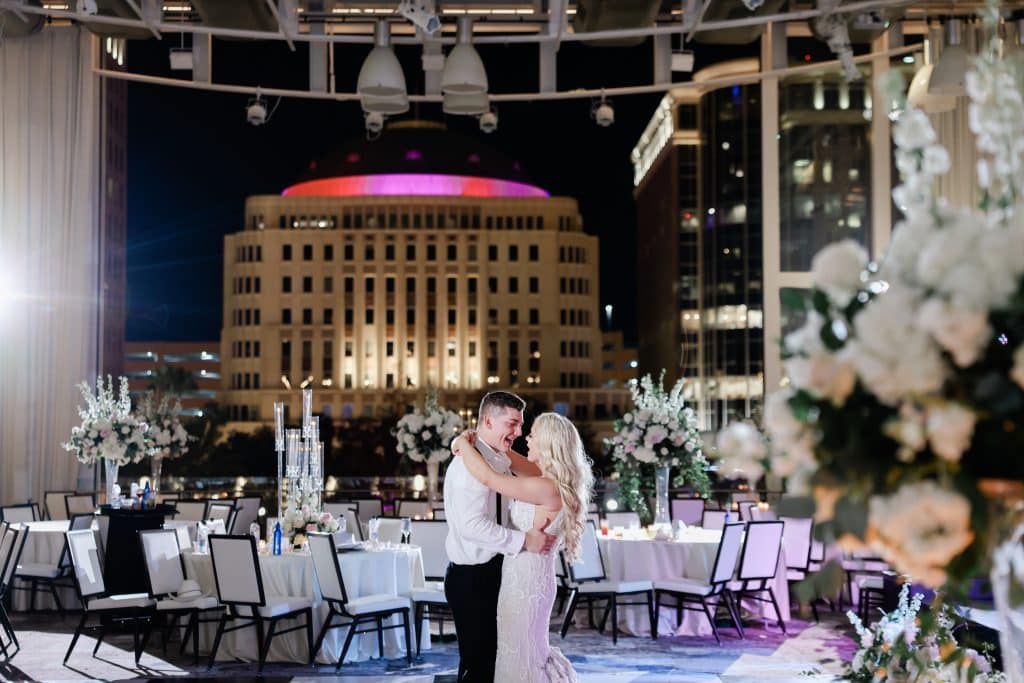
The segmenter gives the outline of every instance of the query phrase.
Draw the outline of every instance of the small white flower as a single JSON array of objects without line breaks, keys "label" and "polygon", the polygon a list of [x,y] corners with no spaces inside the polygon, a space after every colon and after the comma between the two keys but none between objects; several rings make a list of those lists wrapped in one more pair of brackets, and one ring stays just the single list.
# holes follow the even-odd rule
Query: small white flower
[{"label": "small white flower", "polygon": [[944,173],[950,169],[950,158],[946,149],[942,145],[932,144],[924,149],[922,165],[922,170],[931,175],[939,175]]}]

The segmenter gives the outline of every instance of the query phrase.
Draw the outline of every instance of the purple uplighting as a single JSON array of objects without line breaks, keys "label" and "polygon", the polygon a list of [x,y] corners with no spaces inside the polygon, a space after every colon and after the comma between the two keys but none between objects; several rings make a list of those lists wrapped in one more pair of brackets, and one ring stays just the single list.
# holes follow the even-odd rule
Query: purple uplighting
[{"label": "purple uplighting", "polygon": [[550,196],[548,192],[533,185],[507,180],[467,176],[432,174],[379,174],[377,175],[343,176],[309,181],[290,186],[282,192],[282,196],[324,196],[339,197],[362,196],[443,196],[545,198]]},{"label": "purple uplighting", "polygon": [[404,157],[406,161],[418,161],[422,160],[422,155],[420,151],[415,149],[411,149],[406,152]]}]

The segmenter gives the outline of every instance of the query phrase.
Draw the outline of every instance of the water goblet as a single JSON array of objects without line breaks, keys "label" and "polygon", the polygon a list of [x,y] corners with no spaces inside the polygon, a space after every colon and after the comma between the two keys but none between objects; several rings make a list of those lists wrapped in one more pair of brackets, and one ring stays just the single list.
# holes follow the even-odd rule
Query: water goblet
[{"label": "water goblet", "polygon": [[401,523],[401,530],[404,544],[407,545],[409,544],[409,540],[411,533],[411,518],[402,518]]},{"label": "water goblet", "polygon": [[374,547],[379,546],[379,533],[380,519],[375,517],[369,520],[368,527],[371,542]]}]

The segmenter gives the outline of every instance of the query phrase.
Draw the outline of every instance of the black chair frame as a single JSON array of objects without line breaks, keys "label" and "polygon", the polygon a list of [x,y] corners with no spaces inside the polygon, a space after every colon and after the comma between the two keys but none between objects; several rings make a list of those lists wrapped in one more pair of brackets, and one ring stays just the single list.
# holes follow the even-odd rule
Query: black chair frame
[{"label": "black chair frame", "polygon": [[[580,593],[578,586],[588,582],[598,582],[608,579],[602,553],[599,544],[597,548],[601,567],[601,577],[578,580],[573,572],[572,564],[565,561],[564,555],[560,555],[564,573],[570,580],[569,604],[564,617],[560,635],[564,639],[572,622],[572,618],[581,599],[587,603],[589,627],[597,629],[602,635],[611,616],[613,645],[617,644],[618,630],[618,606],[637,606],[646,605],[650,621],[652,637],[656,638],[656,612],[654,591],[650,590],[619,593],[613,591],[593,593]],[[594,621],[594,603],[604,601],[606,605],[598,627]],[[631,597],[645,595],[645,601],[620,601],[619,597]],[[587,522],[593,526],[593,522]]]},{"label": "black chair frame", "polygon": [[[213,667],[220,642],[224,634],[255,626],[258,639],[257,644],[259,664],[258,671],[262,672],[273,637],[303,629],[306,630],[308,647],[312,657],[312,608],[304,608],[273,617],[265,617],[259,614],[258,608],[266,605],[266,599],[258,557],[255,539],[248,535],[210,534],[211,554],[216,584],[219,588],[219,578],[215,556],[212,552],[212,543],[214,539],[222,538],[249,539],[259,590],[259,601],[254,603],[233,602],[219,599],[227,609],[221,615],[210,656],[208,669]],[[305,615],[305,625],[300,624],[283,630],[275,630],[279,621],[295,619]],[[227,622],[236,620],[245,622],[234,626],[226,627]],[[249,607],[251,615],[241,614],[240,608]],[[269,621],[269,628],[264,632],[264,623]]]},{"label": "black chair frame", "polygon": [[[342,602],[322,595],[329,608],[329,613],[323,624],[315,646],[311,651],[310,663],[313,663],[329,630],[346,626],[350,627],[335,669],[340,670],[354,635],[372,632],[377,632],[379,657],[384,658],[383,637],[384,630],[403,628],[405,637],[407,665],[412,665],[412,649],[410,641],[409,608],[386,609],[354,616],[346,610],[345,605],[349,600],[338,561],[335,557],[334,566],[343,598]],[[401,614],[403,623],[384,626],[383,620],[395,614]],[[335,617],[347,618],[349,622],[331,623]],[[359,631],[361,625],[370,627]]]},{"label": "black chair frame", "polygon": [[[709,581],[712,591],[707,595],[700,595],[685,593],[663,589],[655,589],[655,610],[659,612],[661,607],[676,608],[677,626],[682,620],[682,614],[683,610],[696,611],[701,611],[707,616],[717,643],[721,645],[721,640],[715,620],[720,607],[724,605],[741,639],[744,637],[737,607],[728,588],[730,578],[719,582]],[[715,575],[722,554],[722,544],[720,543],[716,552],[716,556],[711,572],[711,578]],[[674,599],[676,604],[665,604],[661,602],[661,598],[666,596]],[[656,635],[657,619],[652,623],[652,632]],[[711,606],[708,602],[708,598],[718,598]],[[736,526],[736,524],[730,524],[725,527]],[[714,612],[709,608],[714,607]]]}]

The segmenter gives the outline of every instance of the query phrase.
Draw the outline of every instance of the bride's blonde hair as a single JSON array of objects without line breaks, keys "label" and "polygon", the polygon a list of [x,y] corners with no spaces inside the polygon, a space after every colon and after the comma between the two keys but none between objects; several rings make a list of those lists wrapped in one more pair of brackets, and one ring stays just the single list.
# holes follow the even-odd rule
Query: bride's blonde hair
[{"label": "bride's blonde hair", "polygon": [[534,445],[539,455],[538,462],[545,474],[555,482],[558,488],[563,508],[566,514],[564,527],[564,550],[569,561],[577,560],[581,551],[581,540],[594,480],[590,461],[585,452],[579,433],[571,421],[556,413],[540,414],[534,421],[531,434],[534,438]]}]

